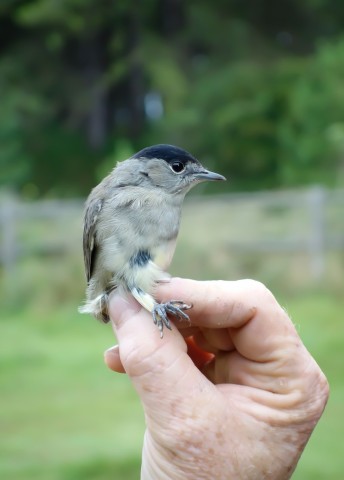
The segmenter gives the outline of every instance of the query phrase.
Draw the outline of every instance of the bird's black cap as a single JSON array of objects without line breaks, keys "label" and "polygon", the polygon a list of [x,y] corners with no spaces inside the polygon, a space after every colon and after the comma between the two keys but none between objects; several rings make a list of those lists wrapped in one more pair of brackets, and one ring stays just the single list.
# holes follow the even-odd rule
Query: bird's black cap
[{"label": "bird's black cap", "polygon": [[199,164],[198,160],[195,158],[188,152],[178,147],[172,145],[164,144],[158,144],[143,149],[132,156],[131,158],[137,159],[140,158],[151,159],[155,158],[164,160],[168,163],[172,163],[173,161],[177,160],[181,161],[185,163],[194,163]]}]

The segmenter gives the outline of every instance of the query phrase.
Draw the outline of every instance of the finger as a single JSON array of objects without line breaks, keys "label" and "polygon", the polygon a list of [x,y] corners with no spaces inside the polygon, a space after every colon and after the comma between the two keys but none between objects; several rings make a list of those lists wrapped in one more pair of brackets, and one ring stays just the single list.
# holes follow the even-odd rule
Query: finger
[{"label": "finger", "polygon": [[199,327],[193,326],[191,326],[180,328],[178,320],[177,322],[173,324],[175,325],[179,332],[185,339],[194,335],[200,331]]},{"label": "finger", "polygon": [[[213,359],[214,355],[209,352],[202,349],[198,346],[192,336],[188,336],[185,340],[187,347],[187,352],[190,357],[197,368],[201,368],[208,362]],[[108,368],[118,373],[126,373],[122,363],[120,359],[119,346],[115,345],[116,346],[111,347],[104,352],[104,360]]]},{"label": "finger", "polygon": [[249,321],[256,312],[257,304],[261,303],[262,289],[263,286],[258,282],[249,280],[233,281],[205,281],[201,282],[193,280],[177,278],[172,278],[169,283],[159,284],[156,291],[159,300],[166,302],[173,296],[193,306],[188,311],[192,324],[211,328],[229,328],[227,327],[239,328]]},{"label": "finger", "polygon": [[185,401],[192,402],[192,395],[199,391],[200,386],[205,382],[213,387],[195,366],[187,353],[187,347],[185,341],[173,324],[172,331],[166,330],[161,340],[158,328],[153,323],[152,316],[144,310],[132,299],[126,299],[116,294],[110,299],[110,314],[119,344],[119,351],[120,359],[124,369],[131,379],[140,396],[146,412],[156,420],[162,417],[166,419],[170,417],[171,405],[174,401],[174,409]]},{"label": "finger", "polygon": [[215,281],[203,282],[174,278],[169,283],[158,285],[157,294],[162,301],[167,301],[168,298],[177,298],[182,300],[186,303],[192,303],[193,307],[188,313],[192,324],[211,329],[228,329],[235,348],[245,357],[255,361],[264,362],[273,360],[280,355],[282,348],[297,349],[301,343],[293,325],[286,313],[277,302],[269,290],[258,282],[247,280],[232,282]]},{"label": "finger", "polygon": [[231,335],[229,329],[221,328],[223,329],[216,329],[201,327],[198,333],[194,335],[196,343],[203,349],[215,353],[219,351],[231,351],[235,349]]},{"label": "finger", "polygon": [[273,393],[283,393],[280,386],[284,386],[278,374],[272,376],[269,369],[266,368],[266,363],[253,362],[243,357],[236,351],[230,352],[220,352],[209,362],[202,367],[202,372],[215,384],[229,384],[244,385],[255,388],[267,390]]},{"label": "finger", "polygon": [[119,351],[119,346],[117,345],[107,349],[104,353],[104,359],[105,363],[108,367],[110,369],[118,373],[125,373],[125,370],[121,361]]}]

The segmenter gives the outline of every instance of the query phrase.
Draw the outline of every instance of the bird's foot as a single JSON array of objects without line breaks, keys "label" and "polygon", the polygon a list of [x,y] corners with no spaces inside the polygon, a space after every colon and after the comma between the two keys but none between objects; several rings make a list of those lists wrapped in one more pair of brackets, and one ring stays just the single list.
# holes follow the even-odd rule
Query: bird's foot
[{"label": "bird's foot", "polygon": [[163,330],[164,326],[171,330],[171,324],[167,314],[170,314],[176,317],[180,320],[187,320],[190,324],[190,317],[184,312],[192,307],[192,305],[188,305],[181,301],[172,300],[165,303],[156,303],[153,308],[152,312],[154,324],[158,326],[160,333],[160,337],[163,338]]}]

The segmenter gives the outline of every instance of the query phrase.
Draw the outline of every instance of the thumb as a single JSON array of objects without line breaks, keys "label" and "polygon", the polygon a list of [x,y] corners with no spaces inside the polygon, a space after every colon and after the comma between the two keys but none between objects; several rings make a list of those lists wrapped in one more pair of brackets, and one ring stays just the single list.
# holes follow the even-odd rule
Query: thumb
[{"label": "thumb", "polygon": [[[173,325],[171,331],[167,330],[161,340],[158,328],[153,324],[152,315],[139,306],[134,299],[121,297],[117,292],[110,298],[109,312],[119,345],[119,354],[121,362],[139,395],[147,413],[150,409],[155,416],[169,407],[168,399],[175,398],[181,399],[190,398],[190,392],[199,392],[200,384],[205,383],[212,385],[195,366],[187,353],[187,346],[182,336]],[[168,419],[168,414],[163,416]]]}]

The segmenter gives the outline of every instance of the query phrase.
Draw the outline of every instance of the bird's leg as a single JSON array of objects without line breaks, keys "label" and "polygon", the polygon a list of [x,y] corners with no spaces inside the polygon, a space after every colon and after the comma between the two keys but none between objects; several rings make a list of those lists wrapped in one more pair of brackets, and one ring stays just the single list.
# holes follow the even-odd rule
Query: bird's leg
[{"label": "bird's leg", "polygon": [[163,336],[163,330],[164,326],[171,330],[171,325],[167,314],[171,314],[181,320],[186,320],[190,322],[189,316],[184,312],[192,307],[192,305],[188,305],[181,301],[172,300],[165,303],[157,303],[151,295],[136,287],[130,288],[130,290],[135,299],[148,311],[152,314],[154,324],[158,326],[161,339]]}]

